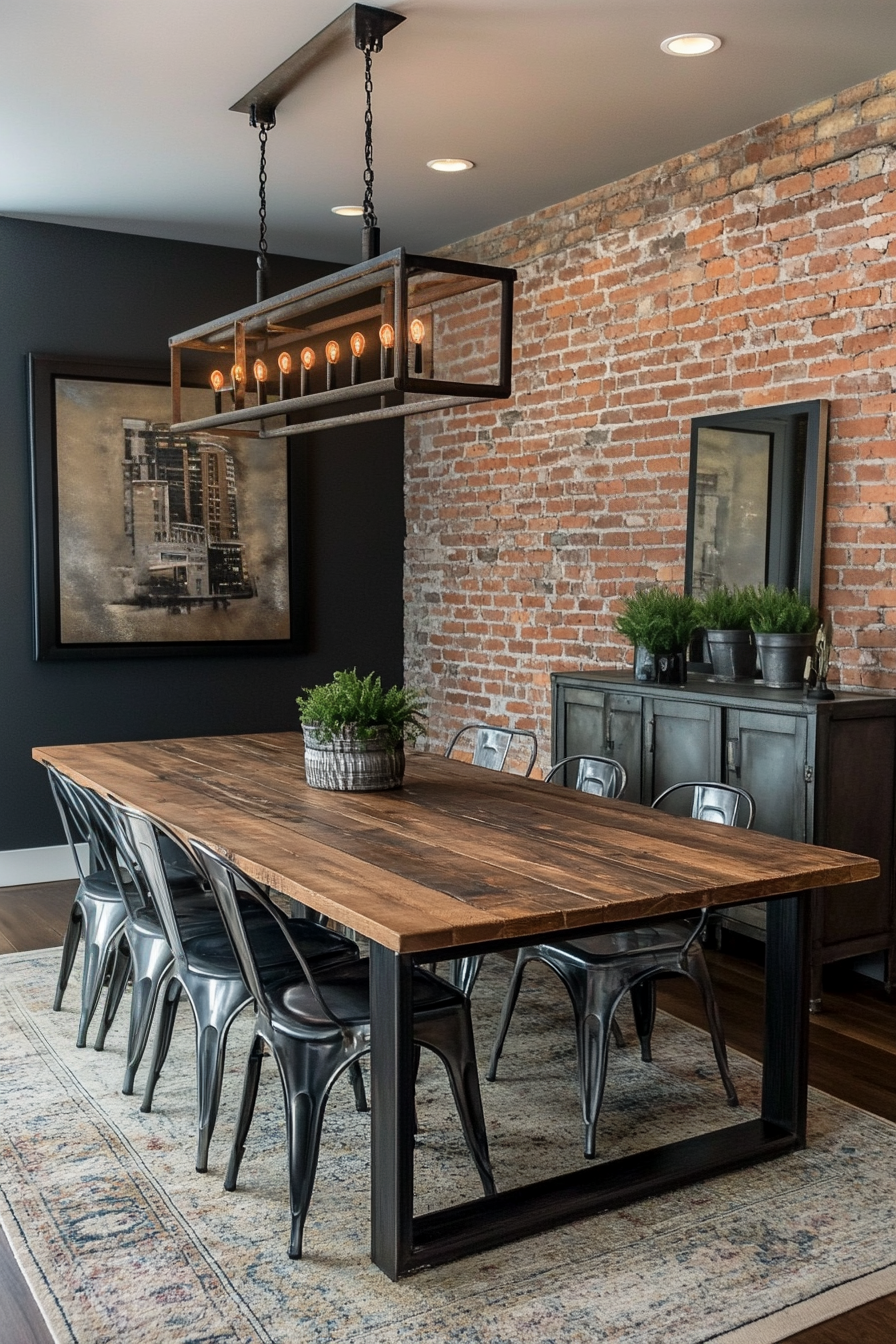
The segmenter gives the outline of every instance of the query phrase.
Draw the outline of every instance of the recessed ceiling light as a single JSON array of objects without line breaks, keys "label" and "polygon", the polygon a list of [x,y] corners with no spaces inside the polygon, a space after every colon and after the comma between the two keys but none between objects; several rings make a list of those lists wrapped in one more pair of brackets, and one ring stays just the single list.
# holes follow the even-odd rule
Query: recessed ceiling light
[{"label": "recessed ceiling light", "polygon": [[721,39],[714,35],[703,33],[688,33],[674,36],[663,40],[660,45],[663,52],[667,54],[679,56],[697,56],[711,53],[719,49],[721,45]]},{"label": "recessed ceiling light", "polygon": [[331,207],[331,212],[339,216],[358,217],[363,215],[364,211],[363,206],[355,205],[344,205]]},{"label": "recessed ceiling light", "polygon": [[471,169],[475,166],[472,160],[457,158],[436,158],[428,161],[426,166],[436,171],[450,173],[467,171]]}]

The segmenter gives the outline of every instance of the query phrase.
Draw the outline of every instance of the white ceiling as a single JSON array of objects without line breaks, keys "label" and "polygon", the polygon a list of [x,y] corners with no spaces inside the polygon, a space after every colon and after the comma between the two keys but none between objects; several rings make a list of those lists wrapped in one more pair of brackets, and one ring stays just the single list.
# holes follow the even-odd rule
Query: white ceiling
[{"label": "white ceiling", "polygon": [[[427,250],[585,191],[896,68],[896,0],[398,0],[385,6],[408,16],[374,59],[375,201],[386,246]],[[346,0],[151,0],[5,0],[0,31],[0,213],[180,239],[254,247],[257,237],[257,142],[245,116],[227,110],[259,80],[346,8]],[[359,221],[332,216],[330,206],[361,201],[363,158],[363,57],[349,46],[322,65],[281,104],[269,147],[269,242],[272,251],[346,261],[358,259]],[[715,33],[724,41],[719,53],[703,58],[672,58],[659,51],[662,38],[689,30]],[[435,174],[424,165],[435,156],[469,157],[478,166],[467,174]]]}]

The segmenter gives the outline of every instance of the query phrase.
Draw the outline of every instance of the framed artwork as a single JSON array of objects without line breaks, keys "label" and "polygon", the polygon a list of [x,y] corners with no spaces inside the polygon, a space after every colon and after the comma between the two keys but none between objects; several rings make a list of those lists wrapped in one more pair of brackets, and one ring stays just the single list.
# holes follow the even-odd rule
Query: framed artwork
[{"label": "framed artwork", "polygon": [[[30,355],[29,359],[35,659],[56,659],[296,653],[305,648],[305,604],[297,538],[293,534],[298,487],[285,440],[205,433],[171,434],[168,372],[165,367]],[[184,388],[184,415],[194,419],[214,412],[211,388]]]}]

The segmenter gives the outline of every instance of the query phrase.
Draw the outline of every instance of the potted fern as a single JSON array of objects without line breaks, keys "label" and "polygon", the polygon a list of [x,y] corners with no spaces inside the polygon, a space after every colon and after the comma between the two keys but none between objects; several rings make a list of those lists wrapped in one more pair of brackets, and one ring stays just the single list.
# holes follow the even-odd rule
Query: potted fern
[{"label": "potted fern", "polygon": [[685,684],[686,679],[687,646],[699,623],[696,600],[662,584],[636,592],[625,599],[622,612],[616,619],[615,628],[629,639],[635,647],[634,680]]},{"label": "potted fern", "polygon": [[756,590],[751,621],[764,682],[768,686],[778,688],[798,688],[803,685],[806,661],[813,653],[820,617],[818,611],[796,591],[769,585]]},{"label": "potted fern", "polygon": [[756,653],[751,622],[755,603],[755,590],[751,587],[732,587],[722,586],[704,596],[698,605],[699,622],[704,628],[714,677],[722,681],[754,680],[756,673]]},{"label": "potted fern", "polygon": [[416,740],[425,730],[422,696],[414,690],[393,686],[384,691],[380,677],[372,673],[362,679],[354,670],[335,673],[330,682],[306,689],[297,698],[305,744],[305,776],[309,786],[324,789],[358,791],[376,791],[400,787],[405,764],[403,742]]}]

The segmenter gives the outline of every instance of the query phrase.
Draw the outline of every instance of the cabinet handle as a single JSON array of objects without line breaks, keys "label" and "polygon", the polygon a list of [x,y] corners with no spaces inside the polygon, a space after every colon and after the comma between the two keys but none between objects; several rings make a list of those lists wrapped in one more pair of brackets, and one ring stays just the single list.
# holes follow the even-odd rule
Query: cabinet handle
[{"label": "cabinet handle", "polygon": [[740,744],[739,737],[727,739],[727,762],[729,769],[734,771],[737,777],[740,777]]},{"label": "cabinet handle", "polygon": [[612,711],[607,713],[606,730],[606,750],[612,752],[615,746],[613,736],[613,718]]},{"label": "cabinet handle", "polygon": [[647,732],[647,744],[646,749],[648,753],[653,753],[654,749],[654,738],[655,720],[651,718],[647,720],[646,728]]}]

